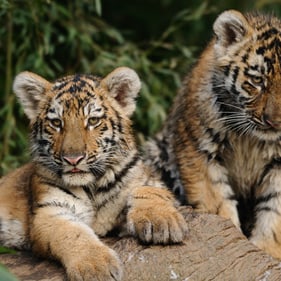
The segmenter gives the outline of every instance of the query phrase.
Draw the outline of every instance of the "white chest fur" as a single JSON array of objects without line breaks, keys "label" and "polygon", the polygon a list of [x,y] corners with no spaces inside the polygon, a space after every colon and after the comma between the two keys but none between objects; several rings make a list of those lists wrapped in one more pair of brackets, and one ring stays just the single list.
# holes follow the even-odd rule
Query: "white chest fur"
[{"label": "white chest fur", "polygon": [[224,165],[228,171],[228,175],[229,181],[232,187],[236,192],[241,193],[245,193],[249,192],[251,188],[258,184],[262,180],[262,176],[267,166],[271,163],[272,159],[281,157],[281,144],[279,143],[262,142],[256,139],[245,136],[243,137],[239,137],[231,135],[229,138],[229,147],[225,148],[221,153],[224,161]]}]

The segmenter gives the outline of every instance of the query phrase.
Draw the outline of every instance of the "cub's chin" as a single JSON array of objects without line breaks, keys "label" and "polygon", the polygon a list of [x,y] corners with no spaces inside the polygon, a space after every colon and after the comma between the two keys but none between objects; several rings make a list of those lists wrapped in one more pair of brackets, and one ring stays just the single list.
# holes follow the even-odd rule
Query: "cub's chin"
[{"label": "cub's chin", "polygon": [[92,174],[88,172],[78,171],[74,171],[72,172],[68,172],[63,174],[62,177],[63,180],[66,185],[73,186],[85,186],[90,184],[94,182],[95,179],[94,178],[93,174]]},{"label": "cub's chin", "polygon": [[267,128],[257,128],[252,131],[252,135],[253,135],[256,137],[260,140],[265,141],[270,141],[274,142],[280,140],[281,140],[281,129]]}]

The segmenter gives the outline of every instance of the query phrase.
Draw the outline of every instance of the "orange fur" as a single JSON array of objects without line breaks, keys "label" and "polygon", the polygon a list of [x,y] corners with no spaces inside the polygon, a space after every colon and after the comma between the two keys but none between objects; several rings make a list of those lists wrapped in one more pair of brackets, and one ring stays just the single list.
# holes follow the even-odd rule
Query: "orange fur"
[{"label": "orange fur", "polygon": [[281,21],[275,17],[256,13],[242,14],[238,11],[230,10],[219,15],[213,26],[215,36],[210,42],[189,75],[185,79],[162,131],[144,147],[146,160],[156,172],[160,172],[163,179],[183,203],[192,205],[196,211],[212,213],[231,219],[235,225],[243,230],[255,244],[274,256],[281,259],[281,231],[281,195],[279,190],[281,185],[281,101],[280,97],[281,87]]},{"label": "orange fur", "polygon": [[[186,230],[186,224],[182,216],[176,209],[177,203],[173,197],[164,187],[157,175],[153,176],[144,164],[138,153],[132,132],[130,118],[135,108],[135,99],[140,88],[139,78],[133,70],[123,67],[115,70],[103,79],[89,75],[77,75],[64,77],[51,83],[33,73],[23,72],[15,78],[14,89],[31,123],[31,139],[32,163],[22,167],[0,180],[0,243],[10,247],[30,249],[38,255],[55,259],[61,262],[65,268],[69,280],[104,281],[122,280],[122,265],[116,253],[99,240],[99,236],[106,236],[112,229],[128,232],[142,241],[152,243],[177,243],[183,240]],[[135,204],[134,192],[146,193],[146,200]],[[146,239],[149,231],[153,238]],[[147,208],[151,211],[147,217]]]}]

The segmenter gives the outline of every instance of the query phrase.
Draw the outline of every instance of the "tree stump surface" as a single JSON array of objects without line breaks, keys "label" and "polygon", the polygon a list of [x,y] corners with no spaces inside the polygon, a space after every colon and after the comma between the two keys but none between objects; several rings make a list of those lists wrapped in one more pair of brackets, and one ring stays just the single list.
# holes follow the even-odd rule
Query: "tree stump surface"
[{"label": "tree stump surface", "polygon": [[[230,221],[214,215],[204,214],[195,214],[189,207],[185,207],[181,209],[185,217],[189,227],[189,232],[184,242],[180,245],[160,246],[141,245],[132,237],[119,239],[115,238],[107,238],[102,240],[119,254],[124,266],[124,281],[150,281],[154,280],[159,281],[173,280],[184,281],[204,281],[208,280],[235,281],[248,281],[252,280],[267,281],[281,281],[281,262],[271,257],[250,243],[234,226]],[[11,272],[17,276],[20,281],[57,281],[66,280],[64,270],[59,264],[54,262],[36,258],[31,253],[25,252],[19,252],[16,254],[4,254],[0,255],[0,263],[4,264]]]}]

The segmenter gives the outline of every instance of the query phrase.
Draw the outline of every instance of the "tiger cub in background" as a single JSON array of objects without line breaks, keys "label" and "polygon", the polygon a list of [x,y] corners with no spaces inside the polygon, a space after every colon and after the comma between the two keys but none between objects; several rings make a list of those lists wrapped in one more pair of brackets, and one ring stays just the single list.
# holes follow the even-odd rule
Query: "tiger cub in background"
[{"label": "tiger cub in background", "polygon": [[135,100],[141,85],[137,74],[129,68],[122,67],[116,69],[103,79],[89,75],[80,75],[68,76],[51,83],[37,75],[29,72],[20,73],[14,80],[14,91],[18,97],[31,123],[31,140],[32,162],[11,173],[0,180],[0,245],[22,249],[32,249],[37,255],[53,258],[61,262],[65,267],[69,280],[100,281],[121,280],[122,266],[117,254],[99,240],[98,236],[104,236],[110,231],[116,229],[130,234],[147,243],[158,243],[165,244],[182,242],[186,231],[186,224],[181,214],[177,211],[175,198],[163,185],[159,179],[153,177],[140,158],[132,132],[130,117],[135,109]]},{"label": "tiger cub in background", "polygon": [[234,10],[228,10],[219,15],[213,25],[214,37],[204,51],[191,72],[185,79],[162,131],[144,147],[145,155],[149,164],[162,173],[162,177],[178,197],[183,204],[190,204],[198,211],[216,214],[232,220],[235,225],[243,230],[253,243],[273,256],[281,259],[281,22],[277,17],[255,13],[242,14]]}]

